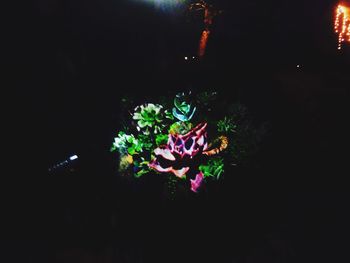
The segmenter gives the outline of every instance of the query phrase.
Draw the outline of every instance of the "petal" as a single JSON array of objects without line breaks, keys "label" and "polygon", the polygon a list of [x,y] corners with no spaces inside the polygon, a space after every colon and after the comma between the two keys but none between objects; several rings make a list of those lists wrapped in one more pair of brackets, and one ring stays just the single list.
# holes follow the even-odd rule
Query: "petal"
[{"label": "petal", "polygon": [[[208,144],[206,142],[203,148],[203,151],[206,151],[208,148]],[[205,153],[204,152],[204,154],[205,154]]]},{"label": "petal", "polygon": [[154,162],[157,160],[153,160],[155,161],[147,165],[151,168],[159,172],[170,172],[172,169],[172,167],[165,168],[161,167],[158,163]]},{"label": "petal", "polygon": [[197,193],[198,189],[200,186],[202,182],[204,177],[202,172],[201,172],[197,174],[195,180],[190,179],[191,183],[191,190],[196,193]]},{"label": "petal", "polygon": [[134,112],[133,119],[138,120],[142,118],[140,113],[136,112],[135,114]]},{"label": "petal", "polygon": [[174,174],[176,176],[180,178],[184,177],[187,172],[190,168],[189,167],[185,167],[179,170],[172,169],[172,171]]},{"label": "petal", "polygon": [[203,146],[204,142],[204,136],[202,135],[198,140],[198,142],[197,142],[199,146]]},{"label": "petal", "polygon": [[178,113],[176,108],[173,108],[173,116],[180,120],[181,121],[185,121],[187,120],[186,116],[182,115],[184,114]]},{"label": "petal", "polygon": [[162,156],[163,158],[171,161],[175,161],[176,159],[169,149],[164,149],[156,148],[154,151],[155,154],[158,155]]},{"label": "petal", "polygon": [[147,124],[145,121],[141,120],[138,121],[138,126],[141,128],[143,128],[148,125]]},{"label": "petal", "polygon": [[193,116],[196,110],[196,107],[194,107],[194,110],[193,108],[192,112],[188,118],[189,121]]}]

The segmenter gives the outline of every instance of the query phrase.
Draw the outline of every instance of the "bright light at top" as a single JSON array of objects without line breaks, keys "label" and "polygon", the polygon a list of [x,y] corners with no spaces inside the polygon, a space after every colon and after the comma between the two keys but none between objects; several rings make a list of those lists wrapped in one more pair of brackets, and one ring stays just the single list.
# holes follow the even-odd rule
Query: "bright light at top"
[{"label": "bright light at top", "polygon": [[338,47],[339,51],[342,47],[343,42],[350,42],[350,8],[342,4],[337,5],[336,14],[334,25],[334,30],[338,35]]},{"label": "bright light at top", "polygon": [[[183,4],[187,2],[187,0],[142,0],[145,2],[151,3],[157,8],[164,10],[164,11],[179,7]],[[139,1],[141,0],[137,0]]]},{"label": "bright light at top", "polygon": [[153,2],[157,4],[166,4],[171,5],[180,4],[186,2],[185,0],[144,0],[148,2]]},{"label": "bright light at top", "polygon": [[69,158],[71,161],[72,161],[79,158],[78,157],[77,155],[74,155]]}]

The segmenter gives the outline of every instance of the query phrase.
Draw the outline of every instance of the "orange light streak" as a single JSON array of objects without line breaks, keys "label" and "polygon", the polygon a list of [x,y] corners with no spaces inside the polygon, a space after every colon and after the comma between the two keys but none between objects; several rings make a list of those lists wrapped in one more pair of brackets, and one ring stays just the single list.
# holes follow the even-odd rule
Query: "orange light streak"
[{"label": "orange light streak", "polygon": [[210,32],[209,30],[203,30],[200,40],[199,48],[198,53],[198,55],[201,59],[204,56],[208,40],[208,39]]},{"label": "orange light streak", "polygon": [[334,26],[334,30],[338,35],[338,50],[341,50],[344,42],[349,42],[350,44],[350,8],[342,4],[338,4],[336,11],[336,14]]},{"label": "orange light streak", "polygon": [[198,54],[199,58],[203,58],[206,48],[210,32],[210,28],[211,28],[213,22],[213,18],[219,14],[223,13],[222,12],[221,10],[217,10],[211,5],[207,4],[204,0],[201,0],[198,2],[190,5],[189,10],[192,11],[200,11],[204,12],[204,29],[202,32],[199,44]]}]

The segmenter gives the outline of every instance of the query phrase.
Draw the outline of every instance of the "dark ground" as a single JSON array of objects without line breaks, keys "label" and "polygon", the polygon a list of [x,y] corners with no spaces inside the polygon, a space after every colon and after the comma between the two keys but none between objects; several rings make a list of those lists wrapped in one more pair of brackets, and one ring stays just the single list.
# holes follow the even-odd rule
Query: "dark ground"
[{"label": "dark ground", "polygon": [[[94,4],[88,1],[39,1],[35,6],[25,6],[8,19],[6,45],[8,52],[4,52],[5,79],[11,80],[3,91],[10,96],[4,105],[6,136],[3,141],[11,147],[4,152],[16,160],[7,163],[11,170],[2,176],[4,221],[2,262],[166,262],[348,262],[348,211],[349,193],[346,178],[348,171],[349,130],[348,125],[350,66],[349,46],[341,53],[336,52],[336,38],[332,33],[330,11],[335,1],[324,1],[314,8],[315,1],[283,1],[278,4],[265,4],[254,1],[231,4],[217,1],[226,11],[216,22],[204,62],[184,61],[183,56],[193,56],[200,32],[200,23],[187,23],[185,17],[158,12],[141,5],[120,2],[104,1]],[[148,98],[165,92],[190,88],[199,90],[212,88],[245,104],[256,122],[269,122],[270,130],[259,153],[250,165],[227,172],[224,180],[212,186],[206,194],[172,202],[164,202],[158,179],[148,178],[135,182],[122,179],[114,173],[114,160],[108,151],[118,126],[118,101],[123,94],[129,93],[138,98]],[[75,153],[81,157],[76,172],[61,176],[47,176],[47,167]]]}]

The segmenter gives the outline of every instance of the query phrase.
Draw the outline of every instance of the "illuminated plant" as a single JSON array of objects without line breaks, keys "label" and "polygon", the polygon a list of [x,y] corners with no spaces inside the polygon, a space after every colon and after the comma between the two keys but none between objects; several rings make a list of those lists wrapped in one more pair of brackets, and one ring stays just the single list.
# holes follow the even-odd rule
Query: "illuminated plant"
[{"label": "illuminated plant", "polygon": [[172,134],[184,134],[190,131],[193,127],[192,123],[188,122],[176,122],[170,126],[169,133]]},{"label": "illuminated plant", "polygon": [[166,144],[168,140],[168,135],[164,134],[160,134],[156,136],[156,145],[158,146]]},{"label": "illuminated plant", "polygon": [[150,163],[150,167],[154,169],[159,172],[167,172],[172,173],[176,176],[180,178],[185,178],[186,174],[190,169],[190,167],[186,165],[190,159],[192,159],[198,155],[202,154],[207,148],[206,130],[207,124],[205,123],[201,123],[188,133],[184,135],[177,134],[169,135],[168,144],[155,149],[154,151],[156,158]]},{"label": "illuminated plant", "polygon": [[173,111],[173,116],[179,120],[184,122],[185,121],[190,121],[193,116],[196,110],[196,107],[193,107],[192,104],[187,101],[188,97],[185,93],[180,93],[178,94],[177,94],[174,100],[174,107],[172,113]]},{"label": "illuminated plant", "polygon": [[123,132],[119,132],[118,135],[118,137],[116,137],[111,149],[111,151],[115,151],[117,149],[119,150],[120,154],[128,154],[132,155],[136,153],[137,152],[141,152],[142,150],[142,144],[133,136],[135,135],[128,135]]},{"label": "illuminated plant", "polygon": [[[148,103],[136,107],[132,113],[132,121],[121,125],[128,134],[121,130],[115,139],[111,150],[119,152],[119,172],[126,175],[130,174],[137,178],[145,175],[162,174],[168,179],[169,192],[173,193],[177,185],[183,185],[193,192],[199,192],[204,182],[211,178],[218,180],[223,177],[226,163],[237,164],[242,159],[247,157],[251,145],[256,145],[256,141],[252,139],[255,133],[251,127],[250,122],[246,120],[246,109],[240,104],[225,104],[219,100],[216,92],[204,92],[197,94],[189,93],[178,93],[174,99],[165,98],[161,104]],[[226,111],[224,116],[216,120],[217,113],[213,115],[208,113],[222,106]]]},{"label": "illuminated plant", "polygon": [[199,170],[203,173],[204,177],[204,178],[209,177],[213,177],[217,179],[221,178],[220,177],[224,172],[224,162],[223,158],[219,157],[219,158],[210,159],[207,164],[204,164],[199,166]]},{"label": "illuminated plant", "polygon": [[163,106],[156,104],[148,103],[148,104],[137,106],[133,115],[133,119],[137,121],[137,129],[147,135],[152,131],[152,132],[157,133],[161,132],[161,131],[164,126],[163,121],[166,116],[167,116],[167,112],[163,111]]}]

